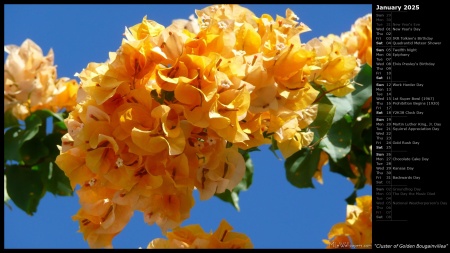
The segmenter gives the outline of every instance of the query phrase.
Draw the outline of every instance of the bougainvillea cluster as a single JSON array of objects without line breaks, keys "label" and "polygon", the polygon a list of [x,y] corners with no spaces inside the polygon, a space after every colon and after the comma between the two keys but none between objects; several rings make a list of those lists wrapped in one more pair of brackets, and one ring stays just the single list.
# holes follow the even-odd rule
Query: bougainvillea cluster
[{"label": "bougainvillea cluster", "polygon": [[328,240],[324,239],[323,241],[327,246],[327,248],[351,248],[368,249],[372,247],[372,196],[366,195],[367,196],[362,196],[356,199],[356,205],[347,205],[347,216],[345,222],[338,223],[333,226],[328,234]]},{"label": "bougainvillea cluster", "polygon": [[215,194],[233,189],[242,179],[246,169],[244,159],[239,151],[256,147],[275,141],[285,159],[312,142],[314,133],[308,128],[318,114],[316,100],[319,93],[310,82],[316,82],[335,95],[342,96],[352,91],[352,80],[358,71],[357,58],[347,50],[343,42],[332,37],[321,38],[302,44],[299,34],[311,30],[288,8],[285,17],[278,16],[274,18],[267,14],[258,17],[249,10],[238,5],[215,5],[196,11],[198,26],[187,29],[178,22],[166,27],[144,17],[142,22],[126,29],[120,48],[109,55],[109,61],[102,63],[91,63],[77,75],[81,81],[76,106],[65,121],[69,132],[62,138],[61,152],[55,161],[70,179],[73,188],[79,185],[78,193],[81,208],[73,218],[79,222],[81,231],[91,247],[112,247],[112,239],[122,230],[136,210],[143,212],[147,224],[156,224],[165,232],[178,227],[187,218],[194,204],[193,191],[198,189],[201,200],[207,200]]},{"label": "bougainvillea cluster", "polygon": [[147,249],[165,249],[169,248],[182,249],[244,249],[253,248],[253,245],[250,239],[244,234],[231,231],[233,228],[229,223],[224,220],[222,220],[218,228],[215,232],[211,232],[207,233],[197,224],[176,228],[172,231],[167,233],[167,239],[157,238],[151,241],[148,245]]},{"label": "bougainvillea cluster", "polygon": [[5,45],[5,52],[8,53],[4,66],[4,112],[11,111],[14,117],[18,119],[23,120],[36,110],[47,109],[56,112],[63,110],[71,111],[76,104],[76,97],[79,86],[77,82],[66,77],[58,78],[56,68],[54,64],[54,54],[52,48],[45,57],[41,49],[33,40],[27,39],[20,46],[14,45]]},{"label": "bougainvillea cluster", "polygon": [[[17,119],[23,120],[33,112],[40,109],[48,109],[54,112],[65,110],[70,113],[64,121],[68,133],[62,137],[55,163],[62,169],[79,197],[80,209],[73,217],[91,248],[110,248],[114,237],[119,234],[136,211],[143,212],[145,223],[158,225],[167,239],[154,239],[147,248],[253,248],[250,239],[242,233],[230,232],[232,228],[224,219],[215,233],[205,233],[199,225],[180,226],[189,216],[194,203],[193,191],[198,190],[202,201],[236,187],[246,174],[246,162],[242,153],[268,143],[275,145],[285,159],[303,148],[313,145],[314,133],[310,127],[318,115],[318,100],[323,92],[342,98],[356,89],[354,79],[363,63],[371,64],[371,15],[358,19],[350,31],[338,36],[330,34],[303,43],[299,35],[310,30],[291,9],[287,9],[284,17],[264,14],[259,17],[249,10],[238,5],[213,5],[197,11],[189,20],[176,20],[167,27],[145,17],[139,23],[126,29],[121,45],[104,63],[91,62],[77,75],[81,84],[67,78],[57,78],[52,49],[46,57],[34,42],[28,39],[19,47],[14,45],[4,46],[9,55],[5,63],[5,112],[10,110]],[[352,239],[352,243],[368,243],[371,238],[371,215],[368,225],[369,202],[366,197],[357,199],[358,207],[349,210],[347,222],[333,227],[326,244]],[[314,177],[322,183],[321,168],[328,160],[325,152],[321,152],[318,169]]]}]

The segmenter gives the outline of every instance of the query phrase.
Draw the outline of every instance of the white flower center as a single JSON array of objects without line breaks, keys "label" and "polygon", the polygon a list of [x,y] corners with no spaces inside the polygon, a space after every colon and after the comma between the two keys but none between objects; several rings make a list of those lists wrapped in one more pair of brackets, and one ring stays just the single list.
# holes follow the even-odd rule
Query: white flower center
[{"label": "white flower center", "polygon": [[204,13],[203,13],[201,17],[202,22],[208,23],[209,25],[210,20],[210,16]]},{"label": "white flower center", "polygon": [[209,145],[213,145],[216,144],[216,140],[214,138],[210,137],[208,137],[207,142]]},{"label": "white flower center", "polygon": [[123,166],[124,165],[123,160],[123,158],[122,160],[119,156],[119,158],[117,158],[116,162],[116,166],[119,168]]},{"label": "white flower center", "polygon": [[225,89],[227,89],[231,87],[231,84],[227,81],[229,80],[222,80],[220,84],[221,87]]},{"label": "white flower center", "polygon": [[204,147],[204,143],[200,141],[198,141],[195,143],[195,147],[199,148],[197,149],[202,149]]},{"label": "white flower center", "polygon": [[94,186],[97,180],[95,178],[91,178],[93,179],[90,179],[88,183],[90,185],[88,186],[92,186],[90,187]]},{"label": "white flower center", "polygon": [[279,50],[283,50],[286,46],[284,43],[280,42],[276,44],[276,49]]},{"label": "white flower center", "polygon": [[246,52],[243,50],[236,50],[234,49],[232,50],[235,56],[241,56],[246,55]]},{"label": "white flower center", "polygon": [[225,29],[229,26],[223,21],[221,21],[218,23],[219,29]]}]

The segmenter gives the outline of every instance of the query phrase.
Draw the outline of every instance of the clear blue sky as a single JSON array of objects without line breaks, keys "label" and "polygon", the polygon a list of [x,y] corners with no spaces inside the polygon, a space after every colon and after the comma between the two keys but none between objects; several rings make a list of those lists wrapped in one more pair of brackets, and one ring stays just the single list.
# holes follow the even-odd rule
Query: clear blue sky
[{"label": "clear blue sky", "polygon": [[[269,150],[267,146],[263,146],[260,152],[251,153],[255,168],[253,182],[249,190],[240,194],[240,213],[230,205],[215,197],[206,201],[200,201],[195,191],[196,204],[191,211],[191,217],[181,225],[200,224],[205,231],[215,231],[223,217],[233,226],[236,232],[242,232],[248,235],[256,248],[325,248],[323,241],[333,224],[345,221],[346,209],[345,199],[353,191],[353,184],[341,175],[330,172],[328,167],[324,168],[324,186],[314,181],[316,189],[300,189],[293,186],[286,180],[283,160],[279,161]],[[81,71],[90,62],[104,62],[108,57],[108,52],[117,50],[120,45],[125,27],[130,27],[140,22],[144,16],[165,26],[169,25],[173,19],[187,18],[197,9],[202,9],[209,5],[199,4],[190,5],[4,5],[4,45],[13,44],[20,45],[26,38],[30,38],[40,46],[46,54],[52,47],[54,51],[58,77],[75,78],[74,74]],[[77,233],[78,224],[70,218],[79,210],[78,197],[56,197],[47,193],[42,200],[35,215],[30,217],[12,203],[13,211],[4,206],[4,248],[88,248],[88,244],[84,241],[81,233]],[[338,35],[342,32],[348,31],[356,19],[372,12],[372,5],[310,5],[275,5],[243,4],[258,16],[266,12],[276,18],[277,14],[284,17],[286,8],[291,8],[297,15],[312,31],[301,34],[301,41],[305,42],[312,38],[333,33]],[[121,233],[114,238],[113,243],[114,248],[146,248],[148,243],[154,238],[164,238],[156,225],[150,226],[144,223],[142,212],[136,212],[130,222]],[[357,195],[372,195],[372,187],[366,186]]]}]

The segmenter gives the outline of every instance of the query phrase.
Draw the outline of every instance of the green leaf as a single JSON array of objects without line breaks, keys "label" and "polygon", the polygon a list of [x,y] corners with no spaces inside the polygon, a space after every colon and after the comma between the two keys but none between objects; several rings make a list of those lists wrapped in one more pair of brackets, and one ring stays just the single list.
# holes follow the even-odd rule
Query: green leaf
[{"label": "green leaf", "polygon": [[357,193],[355,189],[350,196],[345,199],[347,203],[347,204],[352,205],[354,205],[356,201],[357,195]]},{"label": "green leaf", "polygon": [[318,112],[315,120],[311,123],[310,127],[311,129],[314,133],[314,135],[317,140],[321,138],[326,135],[330,128],[332,124],[336,109],[336,105],[335,107],[332,102],[329,100],[327,96],[323,96],[320,100],[318,104]]},{"label": "green leaf", "polygon": [[48,156],[49,152],[48,147],[38,139],[34,138],[32,139],[24,142],[20,148],[19,151],[21,157],[26,165],[32,165],[37,164],[39,160],[44,159]]},{"label": "green leaf", "polygon": [[355,189],[360,189],[364,188],[366,183],[367,179],[364,173],[365,169],[363,167],[362,171],[360,170],[359,169],[360,177],[359,175],[358,179],[355,184]]},{"label": "green leaf", "polygon": [[270,146],[269,145],[269,150],[274,154],[277,159],[281,161],[282,160],[278,155],[276,151],[277,149],[278,151],[277,141],[272,137],[274,136],[269,137],[271,138],[271,142],[272,142]]},{"label": "green leaf", "polygon": [[232,204],[234,208],[238,211],[240,211],[239,203],[238,205],[239,199],[238,195],[235,191],[231,191],[227,189],[226,190],[226,191],[222,193],[218,194],[215,194],[215,196],[224,201]]},{"label": "green leaf", "polygon": [[328,133],[327,137],[321,141],[321,145],[323,146],[323,150],[328,153],[328,154],[332,160],[336,161],[344,157],[349,153],[351,149],[352,139],[352,133],[351,124],[346,121],[343,116],[340,120],[334,123]]},{"label": "green leaf", "polygon": [[352,118],[354,113],[353,110],[352,98],[351,93],[343,97],[339,97],[329,94],[327,94],[327,96],[330,100],[336,107],[335,116],[334,114],[333,123],[334,123],[340,120],[347,114],[349,114]]},{"label": "green leaf", "polygon": [[[56,114],[60,115],[62,119],[64,119],[68,118],[68,117],[70,113],[70,112],[65,109],[64,109],[58,113]],[[61,119],[60,121],[62,121]]]},{"label": "green leaf", "polygon": [[17,118],[12,114],[12,110],[7,110],[9,111],[4,112],[4,128],[12,127],[15,126],[19,126],[19,122]]},{"label": "green leaf", "polygon": [[272,132],[270,132],[270,133],[266,131],[264,131],[263,134],[263,138],[273,138],[271,137],[275,134]]},{"label": "green leaf", "polygon": [[47,191],[55,195],[64,196],[73,196],[73,191],[71,187],[69,178],[65,174],[54,162],[45,162],[47,163],[42,163],[35,166],[40,173],[42,181],[44,182],[45,188]]},{"label": "green leaf", "polygon": [[21,166],[16,165],[12,165],[7,167],[6,171],[7,183],[7,192],[14,204],[27,213],[27,214],[32,215],[37,211],[37,207],[41,198],[45,194],[43,182],[41,180],[39,171],[32,170],[32,169]]},{"label": "green leaf", "polygon": [[64,134],[67,132],[67,128],[64,122],[64,115],[66,115],[67,114],[63,112],[59,113],[55,113],[47,109],[41,109],[43,110],[38,110],[32,113],[37,115],[41,118],[42,124],[43,127],[40,130],[41,137],[45,136],[51,129],[47,129],[46,124],[50,117],[51,118],[53,126],[53,132],[58,132],[62,134]]},{"label": "green leaf", "polygon": [[60,153],[59,149],[58,149],[57,145],[62,145],[62,141],[61,139],[63,135],[59,133],[52,133],[48,135],[43,139],[43,143],[45,144],[49,151],[48,156],[52,158],[52,160],[55,160],[56,158]]},{"label": "green leaf", "polygon": [[240,151],[242,150],[239,151],[242,153],[242,151],[244,152],[248,152],[261,151],[258,147],[254,147],[244,150]]},{"label": "green leaf", "polygon": [[58,122],[54,122],[53,127],[53,132],[67,133],[65,132],[67,132],[67,128],[64,122],[62,121],[56,121]]},{"label": "green leaf", "polygon": [[293,185],[300,188],[314,188],[312,178],[316,171],[319,163],[321,149],[317,149],[303,148],[292,155],[286,159],[285,163],[286,175],[288,181]]},{"label": "green leaf", "polygon": [[248,189],[252,183],[253,176],[254,170],[254,166],[251,158],[250,157],[249,153],[244,151],[243,156],[245,161],[246,169],[244,176],[239,184],[235,187],[238,191],[243,191],[248,190]]},{"label": "green leaf", "polygon": [[[360,120],[355,122],[352,132],[352,145],[353,145],[362,150],[363,150],[365,145],[366,145],[366,141],[365,138],[368,132],[364,130],[372,129],[371,128],[372,124],[372,120],[373,119],[365,117],[367,118],[363,118]],[[369,132],[370,136],[372,135],[371,131]]]},{"label": "green leaf", "polygon": [[340,159],[336,162],[331,159],[329,159],[329,163],[330,171],[343,175],[344,177],[355,178],[356,178],[356,176],[351,169],[349,160],[345,157]]},{"label": "green leaf", "polygon": [[21,157],[18,151],[20,147],[20,140],[24,130],[17,126],[14,126],[10,128],[4,133],[4,162],[9,161],[21,161]]},{"label": "green leaf", "polygon": [[33,137],[36,138],[42,138],[46,136],[47,132],[47,119],[49,116],[47,112],[40,110],[38,110],[34,112],[29,116],[27,117],[34,117],[36,116],[40,118],[41,124],[40,124],[38,129],[39,129],[38,133]]},{"label": "green leaf", "polygon": [[[353,106],[354,115],[356,118],[359,114],[361,110],[362,105],[366,102],[368,98],[372,96],[372,69],[369,65],[365,64],[361,69],[357,76],[355,78],[355,82],[358,84],[354,85],[356,89],[350,94],[352,94]],[[360,84],[362,85],[357,85]]]},{"label": "green leaf", "polygon": [[354,149],[351,152],[350,160],[352,164],[356,166],[358,171],[359,175],[358,179],[355,184],[355,189],[361,189],[364,187],[367,180],[366,175],[365,177],[366,165],[367,163],[371,163],[372,159],[371,155],[366,153],[365,152],[364,150]]},{"label": "green leaf", "polygon": [[358,74],[355,78],[355,90],[347,95],[342,97],[338,97],[331,94],[327,94],[327,96],[336,107],[335,118],[334,116],[333,122],[337,122],[348,114],[354,121],[360,114],[362,105],[366,102],[368,98],[372,96],[372,70],[370,66],[364,65]]},{"label": "green leaf", "polygon": [[215,194],[215,196],[224,201],[232,204],[234,208],[238,211],[240,211],[239,202],[239,196],[240,191],[244,191],[248,190],[248,189],[252,183],[252,182],[254,167],[248,151],[244,150],[239,150],[240,152],[243,156],[245,161],[246,169],[244,176],[238,185],[231,191],[227,189],[225,192],[219,194]]},{"label": "green leaf", "polygon": [[[367,162],[371,162],[371,156],[368,154],[364,153],[364,151],[362,150],[357,149],[353,149],[350,154],[350,159],[351,163],[355,165],[359,168],[365,168]],[[359,172],[363,172],[365,171],[361,171]]]},{"label": "green leaf", "polygon": [[4,176],[4,203],[11,211],[12,209],[12,208],[8,203],[8,202],[10,199],[10,198],[7,192],[7,178],[5,174]]},{"label": "green leaf", "polygon": [[49,164],[52,165],[52,174],[50,180],[49,180],[46,185],[48,191],[56,195],[63,196],[73,196],[73,192],[72,187],[71,187],[69,178],[65,175],[64,171],[63,171],[53,162]]},{"label": "green leaf", "polygon": [[150,94],[153,99],[160,104],[164,104],[164,99],[160,97],[159,96],[157,91],[155,90],[151,90]]},{"label": "green leaf", "polygon": [[33,114],[37,114],[42,120],[46,120],[48,117],[52,117],[57,120],[60,121],[64,121],[64,120],[63,116],[59,113],[55,113],[47,109],[40,109],[42,110],[38,110],[34,112],[33,113]]},{"label": "green leaf", "polygon": [[163,101],[168,100],[166,101],[172,102],[174,99],[175,98],[174,91],[171,91],[161,90],[161,94],[162,98]]},{"label": "green leaf", "polygon": [[[367,128],[365,128],[362,132],[362,140],[364,141],[365,147],[369,148],[372,144],[372,126],[371,126]],[[370,154],[371,154],[371,151],[367,150],[367,153]]]},{"label": "green leaf", "polygon": [[21,140],[19,140],[20,145],[26,141],[31,139],[38,134],[39,130],[39,128],[42,124],[42,121],[40,117],[36,114],[32,114],[26,118],[25,121],[25,125],[26,127],[23,133]]}]

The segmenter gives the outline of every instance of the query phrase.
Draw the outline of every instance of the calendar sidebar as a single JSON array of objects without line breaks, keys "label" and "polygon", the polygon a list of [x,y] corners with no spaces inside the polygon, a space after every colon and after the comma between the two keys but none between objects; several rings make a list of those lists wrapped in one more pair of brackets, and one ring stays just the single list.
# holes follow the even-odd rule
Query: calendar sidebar
[{"label": "calendar sidebar", "polygon": [[409,2],[386,1],[373,3],[373,77],[373,168],[372,176],[373,184],[373,249],[386,248],[449,248],[449,235],[445,232],[449,225],[449,190],[450,180],[447,171],[450,167],[450,154],[447,147],[450,142],[448,122],[450,94],[445,86],[449,83],[446,76],[450,73],[449,65],[446,60],[448,53],[448,40],[445,35],[446,7],[422,1]]}]

